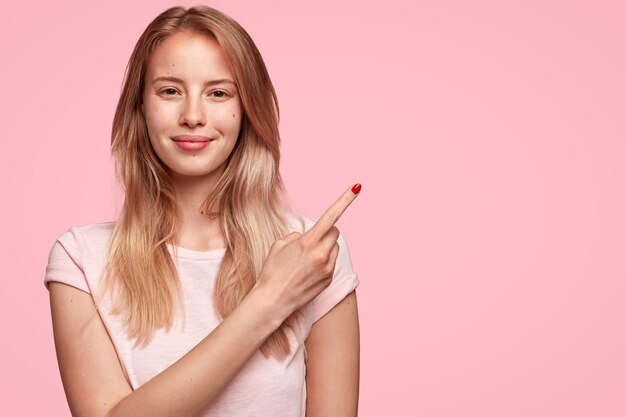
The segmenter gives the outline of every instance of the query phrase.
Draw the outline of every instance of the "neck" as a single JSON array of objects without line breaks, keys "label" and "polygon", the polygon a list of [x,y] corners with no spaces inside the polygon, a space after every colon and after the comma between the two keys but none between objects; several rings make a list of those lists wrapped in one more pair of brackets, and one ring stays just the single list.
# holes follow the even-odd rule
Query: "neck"
[{"label": "neck", "polygon": [[223,172],[223,168],[205,176],[182,176],[178,174],[172,175],[177,204],[182,217],[182,221],[178,233],[177,245],[196,250],[205,251],[223,247],[225,243],[222,238],[218,218],[211,218],[205,213],[201,212],[201,206],[207,197],[214,189]]}]

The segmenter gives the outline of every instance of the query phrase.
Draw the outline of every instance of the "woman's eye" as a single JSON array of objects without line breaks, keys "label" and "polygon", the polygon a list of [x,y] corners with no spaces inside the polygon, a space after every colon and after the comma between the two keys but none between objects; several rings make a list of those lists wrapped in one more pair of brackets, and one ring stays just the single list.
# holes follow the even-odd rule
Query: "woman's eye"
[{"label": "woman's eye", "polygon": [[170,94],[165,94],[165,93],[169,91],[170,92],[176,93],[176,90],[173,88],[168,88],[161,90],[161,93],[163,93],[166,95],[172,95]]},{"label": "woman's eye", "polygon": [[228,94],[224,91],[218,90],[215,91],[210,94],[218,94],[214,97],[220,98],[224,98],[227,97]]}]

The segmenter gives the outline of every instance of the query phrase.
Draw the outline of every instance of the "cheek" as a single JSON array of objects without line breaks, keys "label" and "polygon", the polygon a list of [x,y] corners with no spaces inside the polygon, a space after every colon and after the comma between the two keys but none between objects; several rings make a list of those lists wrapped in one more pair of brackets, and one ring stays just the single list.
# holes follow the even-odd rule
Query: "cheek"
[{"label": "cheek", "polygon": [[237,108],[232,107],[221,110],[220,109],[219,116],[215,119],[219,121],[221,129],[226,130],[233,132],[239,129],[241,124],[241,111]]},{"label": "cheek", "polygon": [[144,117],[147,123],[152,124],[154,121],[159,119],[158,116],[158,112],[159,114],[158,108],[148,101],[149,102],[144,102]]},{"label": "cheek", "polygon": [[169,111],[161,106],[145,104],[145,110],[144,117],[149,130],[154,131],[159,131],[168,128],[173,122],[177,120],[175,112]]},{"label": "cheek", "polygon": [[162,112],[159,108],[148,102],[144,102],[144,118],[146,126],[149,139],[156,151],[160,147],[157,139],[160,135],[160,133],[163,129],[163,117]]}]

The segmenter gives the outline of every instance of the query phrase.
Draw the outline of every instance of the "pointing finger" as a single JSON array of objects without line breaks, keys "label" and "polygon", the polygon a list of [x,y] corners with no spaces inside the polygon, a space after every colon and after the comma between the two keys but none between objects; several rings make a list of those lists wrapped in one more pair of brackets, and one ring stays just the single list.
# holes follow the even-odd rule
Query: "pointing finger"
[{"label": "pointing finger", "polygon": [[349,205],[355,200],[361,189],[361,184],[357,184],[345,191],[326,211],[311,228],[303,234],[314,240],[319,239],[326,234],[331,227],[335,224]]}]

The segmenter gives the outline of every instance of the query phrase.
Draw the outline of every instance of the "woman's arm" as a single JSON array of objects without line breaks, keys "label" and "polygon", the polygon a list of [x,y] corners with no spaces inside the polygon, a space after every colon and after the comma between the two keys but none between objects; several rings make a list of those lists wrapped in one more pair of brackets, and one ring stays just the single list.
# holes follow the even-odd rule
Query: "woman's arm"
[{"label": "woman's arm", "polygon": [[132,390],[125,378],[113,345],[99,316],[93,314],[95,307],[91,295],[71,286],[56,282],[50,282],[49,286],[54,336],[61,376],[71,412],[74,417],[108,417],[138,415],[147,416],[197,416],[209,405],[232,379],[269,335],[279,327],[282,321],[272,310],[262,287],[255,287],[235,310],[195,347],[175,363],[136,390]]},{"label": "woman's arm", "polygon": [[353,291],[331,310],[314,324],[305,343],[307,352],[306,371],[307,400],[306,405],[306,417],[356,417],[358,412],[360,347],[359,325],[356,292]]}]

